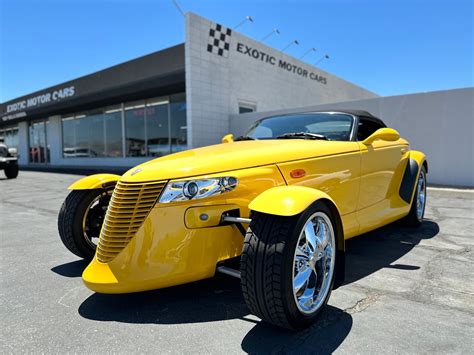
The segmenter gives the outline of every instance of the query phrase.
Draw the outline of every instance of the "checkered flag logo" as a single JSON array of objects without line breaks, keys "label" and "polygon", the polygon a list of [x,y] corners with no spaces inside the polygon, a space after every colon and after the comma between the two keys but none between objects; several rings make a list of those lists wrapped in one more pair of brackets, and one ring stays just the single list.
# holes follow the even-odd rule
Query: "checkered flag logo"
[{"label": "checkered flag logo", "polygon": [[223,26],[219,24],[212,24],[209,33],[209,39],[207,49],[207,51],[224,57],[228,57],[232,32],[232,30]]}]

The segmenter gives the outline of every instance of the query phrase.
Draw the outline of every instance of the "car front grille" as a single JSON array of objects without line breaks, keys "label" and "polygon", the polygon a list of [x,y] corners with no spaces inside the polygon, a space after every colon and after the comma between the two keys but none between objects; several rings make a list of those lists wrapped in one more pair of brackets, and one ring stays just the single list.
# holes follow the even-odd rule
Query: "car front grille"
[{"label": "car front grille", "polygon": [[166,181],[143,183],[131,183],[119,181],[115,187],[109,204],[101,231],[97,251],[97,259],[104,264],[114,259],[127,245],[136,233],[153,207],[165,185]]}]

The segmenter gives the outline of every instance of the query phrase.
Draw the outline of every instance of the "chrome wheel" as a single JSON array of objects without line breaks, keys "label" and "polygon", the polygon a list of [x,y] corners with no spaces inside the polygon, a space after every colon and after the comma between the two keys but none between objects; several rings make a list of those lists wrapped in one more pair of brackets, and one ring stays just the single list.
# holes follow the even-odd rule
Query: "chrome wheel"
[{"label": "chrome wheel", "polygon": [[307,220],[297,242],[294,255],[293,280],[293,292],[296,304],[299,310],[305,314],[311,314],[317,311],[323,304],[330,290],[330,285],[334,271],[335,259],[335,238],[334,231],[331,220],[328,215],[322,212],[316,212]]},{"label": "chrome wheel", "polygon": [[426,199],[426,178],[423,169],[420,173],[418,180],[417,188],[416,205],[416,211],[418,220],[422,220],[424,215]]},{"label": "chrome wheel", "polygon": [[111,196],[112,191],[105,191],[93,199],[87,208],[84,214],[82,225],[83,234],[86,241],[93,249],[97,248],[98,241],[101,229],[105,215]]}]

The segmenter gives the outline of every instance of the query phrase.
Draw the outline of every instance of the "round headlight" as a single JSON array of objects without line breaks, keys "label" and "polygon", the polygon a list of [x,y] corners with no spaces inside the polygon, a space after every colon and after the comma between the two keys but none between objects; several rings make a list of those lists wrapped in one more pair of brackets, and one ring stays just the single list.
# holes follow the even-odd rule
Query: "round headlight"
[{"label": "round headlight", "polygon": [[196,182],[192,181],[187,183],[183,186],[183,195],[189,199],[191,199],[196,196],[199,190],[199,188]]}]

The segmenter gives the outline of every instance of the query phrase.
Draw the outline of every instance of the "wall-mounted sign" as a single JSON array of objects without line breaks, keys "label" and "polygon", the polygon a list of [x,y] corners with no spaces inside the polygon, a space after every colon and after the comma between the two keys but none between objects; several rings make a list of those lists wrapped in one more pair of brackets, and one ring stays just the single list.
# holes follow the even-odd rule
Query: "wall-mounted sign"
[{"label": "wall-mounted sign", "polygon": [[49,92],[35,96],[27,98],[23,100],[12,103],[7,105],[5,114],[11,114],[15,113],[19,111],[23,111],[43,105],[49,103],[59,101],[63,99],[71,97],[75,95],[75,87],[73,86],[63,88],[59,89]]},{"label": "wall-mounted sign", "polygon": [[224,57],[228,57],[230,47],[230,43],[232,34],[232,30],[223,26],[219,24],[212,24],[209,32],[209,36],[207,48],[207,51]]},{"label": "wall-mounted sign", "polygon": [[[236,51],[241,54],[246,55],[256,60],[263,62],[294,74],[323,84],[327,84],[327,78],[313,71],[304,68],[291,62],[267,53],[259,49],[250,46],[241,42],[237,42],[236,47]],[[231,47],[232,30],[221,25],[221,24],[214,23],[210,26],[207,47],[207,51],[216,55],[227,58]]]},{"label": "wall-mounted sign", "polygon": [[306,78],[319,82],[322,84],[327,84],[327,78],[316,73],[299,66],[281,58],[278,58],[274,56],[240,42],[238,42],[236,46],[236,51],[244,55],[247,55],[252,58],[271,65],[276,66],[281,69],[300,76]]}]

